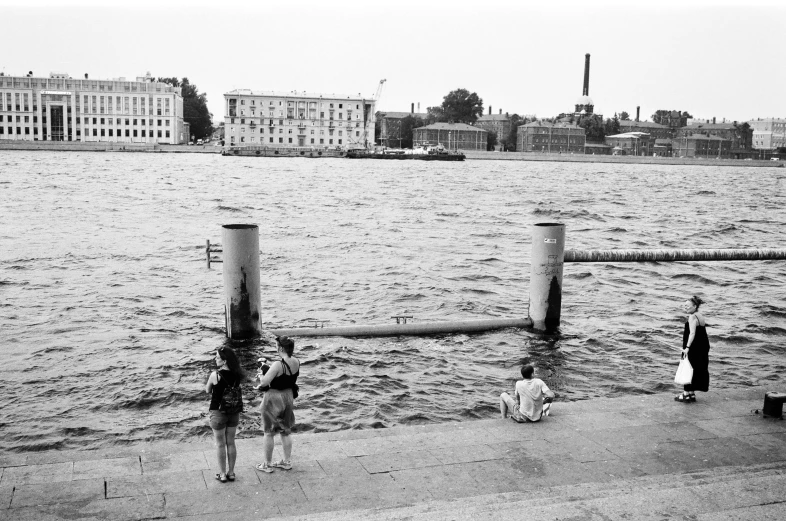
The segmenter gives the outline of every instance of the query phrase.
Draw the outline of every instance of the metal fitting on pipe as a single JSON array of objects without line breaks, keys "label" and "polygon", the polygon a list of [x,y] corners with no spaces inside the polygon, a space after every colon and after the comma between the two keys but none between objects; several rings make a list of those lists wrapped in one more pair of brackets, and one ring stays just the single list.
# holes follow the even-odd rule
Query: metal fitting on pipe
[{"label": "metal fitting on pipe", "polygon": [[226,310],[226,333],[229,338],[235,340],[244,340],[259,336],[261,330],[259,323],[261,303],[260,290],[259,233],[258,225],[230,224],[222,226],[223,264],[223,276]]}]

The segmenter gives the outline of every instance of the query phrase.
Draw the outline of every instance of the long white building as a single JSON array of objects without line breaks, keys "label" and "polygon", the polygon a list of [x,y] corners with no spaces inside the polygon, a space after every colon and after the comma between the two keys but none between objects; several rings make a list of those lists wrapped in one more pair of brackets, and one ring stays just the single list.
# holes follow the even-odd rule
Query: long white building
[{"label": "long white building", "polygon": [[225,144],[237,146],[263,146],[276,147],[351,148],[363,147],[374,142],[375,102],[371,97],[310,94],[303,92],[265,92],[240,89],[225,93]]},{"label": "long white building", "polygon": [[0,75],[0,140],[111,142],[176,144],[188,141],[183,126],[183,101],[180,88],[154,81],[150,73],[131,82],[121,78],[110,80],[83,79],[74,79],[67,74],[51,73],[48,78],[30,75],[22,76]]}]

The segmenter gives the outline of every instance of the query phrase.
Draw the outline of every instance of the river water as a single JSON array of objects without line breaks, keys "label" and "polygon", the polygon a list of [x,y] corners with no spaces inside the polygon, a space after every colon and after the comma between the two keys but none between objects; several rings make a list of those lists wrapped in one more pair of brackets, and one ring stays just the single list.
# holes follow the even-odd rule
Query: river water
[{"label": "river water", "polygon": [[[204,241],[220,242],[222,223],[252,223],[260,225],[263,322],[270,326],[304,325],[310,320],[329,320],[329,325],[389,323],[391,315],[407,313],[419,320],[452,320],[524,316],[527,308],[531,225],[540,222],[565,223],[567,249],[651,248],[783,248],[786,219],[786,173],[783,169],[478,161],[443,163],[246,158],[191,154],[0,152],[0,341],[2,345],[0,447],[2,451],[108,447],[152,439],[186,440],[208,436],[204,385],[217,347],[224,345],[221,265],[204,266]],[[418,338],[348,339],[298,339],[296,351],[303,361],[296,412],[299,431],[365,428],[494,417],[500,391],[511,389],[523,360],[530,360],[561,401],[672,390],[684,320],[679,304],[693,293],[704,297],[711,344],[711,388],[783,384],[786,365],[786,261],[759,262],[568,264],[565,268],[561,332],[547,337],[524,330]],[[260,436],[257,394],[246,385],[247,410],[242,417],[240,436]],[[268,342],[261,340],[237,347],[247,370],[254,371],[256,357],[274,354]]]}]

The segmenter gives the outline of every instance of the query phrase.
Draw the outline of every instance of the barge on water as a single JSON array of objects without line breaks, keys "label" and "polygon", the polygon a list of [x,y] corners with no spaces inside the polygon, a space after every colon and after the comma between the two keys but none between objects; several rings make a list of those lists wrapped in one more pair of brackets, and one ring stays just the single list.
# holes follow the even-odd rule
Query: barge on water
[{"label": "barge on water", "polygon": [[454,151],[450,151],[441,146],[433,147],[418,147],[412,150],[396,149],[368,150],[364,149],[348,151],[346,157],[353,159],[373,159],[396,160],[412,160],[435,161],[464,161],[466,156],[462,152]]},{"label": "barge on water", "polygon": [[332,148],[292,147],[241,146],[231,146],[222,151],[222,156],[263,157],[293,157],[316,158],[339,158],[347,156],[347,151],[342,149]]}]

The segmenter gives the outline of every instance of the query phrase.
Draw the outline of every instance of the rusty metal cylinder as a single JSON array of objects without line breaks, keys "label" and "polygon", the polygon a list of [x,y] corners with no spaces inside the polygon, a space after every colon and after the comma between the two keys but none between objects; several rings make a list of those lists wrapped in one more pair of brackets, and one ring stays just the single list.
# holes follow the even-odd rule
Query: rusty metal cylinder
[{"label": "rusty metal cylinder", "polygon": [[257,225],[241,224],[229,224],[222,227],[223,269],[227,336],[233,340],[243,340],[260,336],[260,309],[261,305],[259,243],[259,230]]},{"label": "rusty metal cylinder", "polygon": [[534,329],[545,331],[552,331],[557,329],[560,324],[565,238],[565,225],[557,223],[538,223],[532,226],[532,244],[529,307],[529,315]]}]

